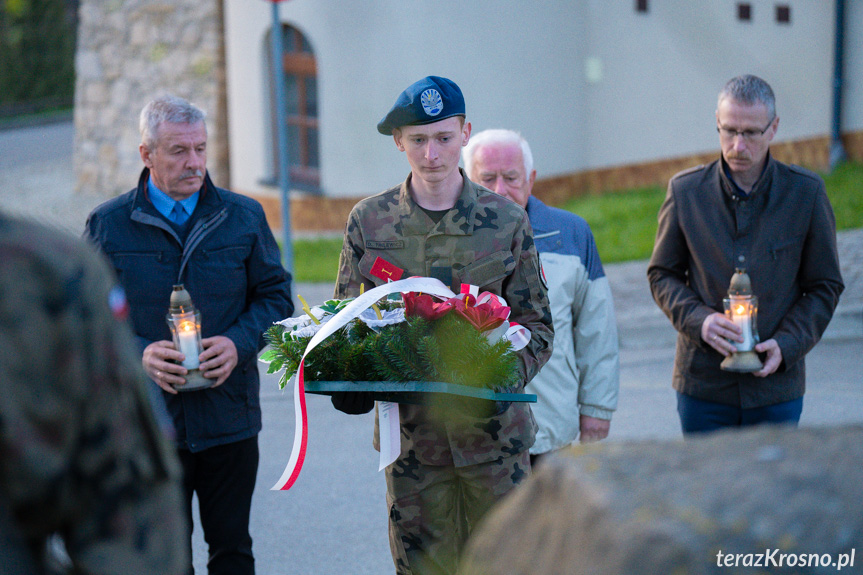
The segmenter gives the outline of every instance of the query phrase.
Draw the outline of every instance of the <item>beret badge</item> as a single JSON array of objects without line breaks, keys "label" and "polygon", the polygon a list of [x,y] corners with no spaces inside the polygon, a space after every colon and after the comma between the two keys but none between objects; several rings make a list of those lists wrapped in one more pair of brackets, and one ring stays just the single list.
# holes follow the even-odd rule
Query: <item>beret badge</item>
[{"label": "beret badge", "polygon": [[431,124],[455,116],[465,116],[465,102],[460,88],[452,81],[446,78],[435,76],[428,76],[412,84],[399,95],[390,111],[377,125],[378,132],[384,135],[392,135],[393,130],[401,126]]},{"label": "beret badge", "polygon": [[440,94],[436,89],[430,88],[421,93],[421,104],[425,113],[431,116],[436,116],[442,112],[443,108],[443,102]]}]

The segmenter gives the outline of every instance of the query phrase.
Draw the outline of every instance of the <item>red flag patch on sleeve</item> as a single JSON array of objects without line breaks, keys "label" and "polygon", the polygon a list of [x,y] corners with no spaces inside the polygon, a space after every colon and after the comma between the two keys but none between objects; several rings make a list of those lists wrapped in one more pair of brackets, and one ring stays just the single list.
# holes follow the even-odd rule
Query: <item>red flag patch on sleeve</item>
[{"label": "red flag patch on sleeve", "polygon": [[370,274],[385,281],[396,281],[400,279],[404,273],[404,270],[385,260],[378,256],[375,261],[370,270]]},{"label": "red flag patch on sleeve", "polygon": [[112,313],[115,318],[122,321],[126,319],[129,315],[130,307],[126,298],[124,290],[119,286],[115,286],[109,291],[108,303]]}]

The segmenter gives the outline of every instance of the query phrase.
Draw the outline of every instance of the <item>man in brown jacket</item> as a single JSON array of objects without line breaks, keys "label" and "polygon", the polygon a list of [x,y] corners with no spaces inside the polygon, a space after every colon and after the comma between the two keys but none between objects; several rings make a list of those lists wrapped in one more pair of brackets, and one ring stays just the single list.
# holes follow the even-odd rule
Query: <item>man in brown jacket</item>
[{"label": "man in brown jacket", "polygon": [[[666,199],[660,210],[656,242],[647,273],[653,297],[679,331],[672,385],[678,393],[678,409],[684,434],[766,422],[799,422],[805,388],[805,355],[814,347],[827,327],[844,286],[839,270],[834,215],[821,178],[813,172],[774,160],[768,148],[778,128],[774,94],[768,84],[757,76],[745,75],[731,79],[719,94],[716,116],[722,154],[717,161],[676,174],[669,183]],[[738,373],[720,370],[720,363],[743,339],[741,329],[723,315],[723,301],[736,268],[744,268],[751,279],[753,293],[759,297],[757,331],[761,341],[754,348],[763,357],[763,368],[755,373]]]}]

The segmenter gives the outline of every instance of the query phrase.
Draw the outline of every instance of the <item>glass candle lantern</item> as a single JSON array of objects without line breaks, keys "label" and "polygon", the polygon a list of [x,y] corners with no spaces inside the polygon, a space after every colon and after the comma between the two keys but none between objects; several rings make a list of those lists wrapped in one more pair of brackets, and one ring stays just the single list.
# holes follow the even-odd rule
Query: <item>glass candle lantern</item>
[{"label": "glass candle lantern", "polygon": [[199,356],[203,349],[201,341],[201,314],[195,307],[188,292],[181,283],[173,286],[173,290],[171,294],[169,312],[167,316],[167,322],[171,331],[174,347],[185,356],[181,364],[189,371],[185,376],[186,384],[176,386],[178,391],[188,391],[211,387],[214,381],[204,378],[199,369]]},{"label": "glass candle lantern", "polygon": [[757,326],[758,299],[752,292],[750,280],[744,269],[737,269],[731,280],[728,293],[728,297],[723,300],[725,316],[740,328],[743,341],[729,340],[736,348],[735,352],[725,358],[720,366],[723,370],[746,373],[759,371],[763,366],[754,348],[759,341]]},{"label": "glass candle lantern", "polygon": [[179,351],[185,355],[182,365],[189,370],[198,368],[199,364],[198,357],[202,350],[200,334],[200,312],[196,311],[179,314],[172,314],[170,324],[172,328],[172,335],[175,346]]},{"label": "glass candle lantern", "polygon": [[758,300],[757,296],[752,295],[748,296],[730,296],[723,300],[725,316],[741,329],[743,342],[732,341],[738,352],[752,351],[757,343],[759,343],[757,329],[757,316]]}]

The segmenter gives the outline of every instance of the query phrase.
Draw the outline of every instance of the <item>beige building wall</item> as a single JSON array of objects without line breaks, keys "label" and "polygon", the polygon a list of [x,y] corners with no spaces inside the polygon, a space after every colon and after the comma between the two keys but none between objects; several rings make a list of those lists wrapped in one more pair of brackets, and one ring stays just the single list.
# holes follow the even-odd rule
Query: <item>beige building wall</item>
[{"label": "beige building wall", "polygon": [[791,0],[791,24],[776,23],[774,0],[751,0],[752,20],[744,23],[737,19],[736,2],[677,0],[651,1],[648,14],[635,14],[632,2],[607,2],[591,0],[587,41],[591,58],[601,61],[602,79],[588,87],[587,133],[592,145],[588,148],[585,164],[591,168],[652,161],[719,149],[714,116],[718,92],[729,78],[748,72],[764,78],[774,89],[780,121],[776,142],[809,138],[829,133],[832,91],[834,3],[821,0]]},{"label": "beige building wall", "polygon": [[[552,143],[562,148],[548,155],[555,170],[569,169],[582,155],[582,140],[572,137],[583,117],[584,82],[581,67],[569,65],[580,60],[582,17],[576,3],[560,2],[540,5],[544,8],[523,10],[522,3],[445,0],[431,4],[395,0],[346,2],[339,0],[294,0],[280,4],[282,20],[298,28],[309,41],[317,57],[320,116],[320,156],[321,186],[326,196],[354,197],[377,192],[404,179],[409,169],[390,138],[379,135],[375,127],[404,87],[428,74],[447,76],[460,85],[466,97],[468,117],[475,130],[496,126],[510,126],[524,132],[544,153]],[[269,190],[259,182],[273,175],[269,105],[268,35],[271,25],[270,3],[226,0],[226,38],[233,182],[236,188],[258,193]]]},{"label": "beige building wall", "polygon": [[[399,0],[381,0],[345,3],[339,0],[293,0],[281,4],[281,20],[298,28],[311,43],[318,62],[321,188],[327,197],[355,197],[377,192],[404,179],[408,166],[389,138],[378,135],[374,127],[406,85],[427,74],[445,75],[460,84],[466,96],[468,116],[475,131],[491,127],[509,127],[521,131],[533,146],[540,179],[713,153],[719,149],[713,116],[717,93],[728,78],[744,72],[762,76],[775,88],[781,122],[776,144],[826,137],[830,132],[835,4],[821,0],[791,0],[791,24],[777,24],[773,0],[753,0],[751,22],[737,20],[736,2],[677,0],[650,1],[648,13],[636,13],[635,3],[594,0],[527,3],[496,0],[442,0],[432,6]],[[260,183],[273,175],[269,106],[268,34],[271,24],[270,3],[225,0],[232,175],[234,187],[251,193],[277,195],[279,191]],[[849,131],[863,129],[861,75],[850,67],[861,59],[861,0],[849,0],[846,120],[842,127]]]},{"label": "beige building wall", "polygon": [[842,111],[843,121],[843,131],[854,132],[863,131],[863,0],[846,0],[845,62],[843,75],[846,88]]},{"label": "beige building wall", "polygon": [[[401,0],[295,0],[279,3],[282,21],[302,31],[317,56],[321,187],[324,197],[347,199],[374,193],[401,181],[409,170],[404,157],[374,128],[404,87],[428,73],[450,77],[462,87],[474,131],[503,126],[521,131],[533,145],[540,182],[557,183],[560,195],[577,188],[602,189],[662,177],[679,163],[716,154],[717,144],[713,115],[717,91],[728,78],[744,71],[761,75],[775,87],[781,121],[776,144],[818,164],[826,157],[818,148],[831,131],[834,3],[821,0],[789,0],[791,24],[777,24],[773,0],[752,0],[752,22],[737,21],[736,2],[705,0],[650,0],[647,14],[636,13],[634,1],[608,2],[601,0],[518,2],[511,0],[441,0],[432,5]],[[113,195],[131,188],[141,168],[137,119],[141,107],[152,95],[169,91],[192,100],[207,111],[210,140],[209,166],[215,182],[258,197],[278,200],[279,190],[262,182],[274,179],[269,63],[272,3],[248,0],[81,0],[75,115],[76,134],[75,165],[79,189]],[[863,154],[863,9],[863,0],[848,0],[843,130],[855,155]]]}]

